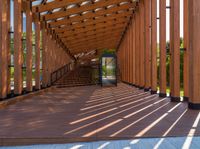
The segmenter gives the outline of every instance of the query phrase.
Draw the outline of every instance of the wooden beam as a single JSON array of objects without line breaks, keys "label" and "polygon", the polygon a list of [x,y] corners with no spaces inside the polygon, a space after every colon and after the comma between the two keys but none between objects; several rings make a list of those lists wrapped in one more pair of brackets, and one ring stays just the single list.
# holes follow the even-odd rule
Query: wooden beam
[{"label": "wooden beam", "polygon": [[8,37],[7,18],[8,13],[7,12],[7,1],[5,0],[0,0],[0,44],[0,71],[1,69],[0,78],[0,100],[6,98],[7,94],[7,70],[8,66],[7,61],[7,52],[8,48],[7,41]]},{"label": "wooden beam", "polygon": [[157,92],[157,0],[151,0],[151,92],[152,94],[156,94]]},{"label": "wooden beam", "polygon": [[170,34],[170,40],[171,58],[170,57],[171,62],[170,64],[171,70],[171,74],[170,76],[171,80],[171,84],[170,88],[171,92],[171,100],[174,101],[180,101],[180,1],[175,0],[171,0],[170,2],[171,8],[171,12],[170,10],[171,16],[170,14],[171,22],[171,26],[170,24],[171,29]]},{"label": "wooden beam", "polygon": [[22,76],[22,43],[22,0],[15,0],[14,3],[14,92],[16,95],[20,95],[22,92],[23,85]]},{"label": "wooden beam", "polygon": [[160,97],[166,97],[166,0],[160,0],[160,75],[159,79],[160,91]]},{"label": "wooden beam", "polygon": [[183,83],[184,93],[184,100],[187,101],[188,101],[189,95],[189,44],[188,41],[189,43],[188,39],[189,41],[188,36],[189,32],[188,31],[188,6],[189,0],[184,0],[184,68],[183,73],[184,79]]},{"label": "wooden beam", "polygon": [[41,31],[40,22],[38,21],[36,22],[35,23],[35,45],[36,43],[35,48],[35,56],[36,54],[35,60],[36,58],[35,62],[36,60],[35,67],[35,86],[36,90],[39,90],[41,88],[40,81],[40,39],[41,41],[40,32]]},{"label": "wooden beam", "polygon": [[200,35],[200,27],[199,29],[200,23],[200,17],[199,13],[200,1],[198,0],[191,0],[193,1],[189,1],[188,6],[189,13],[188,18],[188,24],[189,42],[189,60],[190,58],[189,65],[189,81],[190,79],[189,88],[189,108],[194,109],[200,109],[200,67],[200,57],[199,59],[200,51],[200,41],[199,43]]},{"label": "wooden beam", "polygon": [[33,59],[32,54],[32,18],[31,5],[31,1],[29,0],[26,3],[26,50],[27,48],[26,57],[26,90],[27,92],[31,92],[32,90],[32,57]]}]

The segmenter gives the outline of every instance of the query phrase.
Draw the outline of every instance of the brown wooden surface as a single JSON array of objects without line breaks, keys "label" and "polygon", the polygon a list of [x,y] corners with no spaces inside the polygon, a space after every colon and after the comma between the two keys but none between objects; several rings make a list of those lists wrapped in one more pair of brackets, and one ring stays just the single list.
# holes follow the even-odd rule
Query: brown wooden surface
[{"label": "brown wooden surface", "polygon": [[157,91],[157,0],[151,0],[151,90],[153,91]]},{"label": "brown wooden surface", "polygon": [[[127,139],[153,137],[187,137],[190,131],[194,129],[193,125],[200,111],[187,110],[187,103],[174,103],[170,102],[169,98],[159,98],[158,95],[151,95],[133,87],[120,83],[118,87],[104,88],[97,86],[90,86],[56,89],[50,91],[23,101],[0,110],[0,115],[1,119],[0,124],[0,138],[7,138],[0,141],[8,145],[15,145],[21,141],[21,145],[30,143],[33,144],[37,144],[42,142],[49,141],[47,144],[58,143],[61,138],[66,142],[70,141],[74,142],[82,140],[83,141],[90,141],[93,139],[100,140]],[[194,135],[196,136],[200,135],[200,128],[198,123]],[[173,129],[169,129],[173,126]]]},{"label": "brown wooden surface", "polygon": [[18,0],[14,1],[14,50],[15,48],[14,57],[14,90],[15,94],[21,94],[22,92],[23,85],[22,84],[22,62],[23,64],[22,55],[22,15],[21,11],[22,7],[22,0]]},{"label": "brown wooden surface", "polygon": [[166,0],[160,0],[160,78],[159,82],[160,88],[160,93],[165,94],[166,94],[166,82],[167,84],[166,79]]},{"label": "brown wooden surface", "polygon": [[141,88],[145,87],[145,48],[144,43],[145,45],[144,30],[145,26],[144,17],[144,10],[145,12],[144,5],[144,0],[141,0],[139,4],[140,14],[140,39],[139,37],[140,41],[140,46],[139,50],[140,54],[139,58],[140,62],[140,84],[139,84]]},{"label": "brown wooden surface", "polygon": [[189,35],[188,30],[188,5],[189,1],[188,0],[184,0],[184,49],[185,47],[184,56],[184,68],[183,72],[184,80],[183,84],[184,88],[184,95],[185,97],[189,97],[189,44],[188,33]]},{"label": "brown wooden surface", "polygon": [[7,40],[8,36],[7,19],[8,12],[7,14],[7,1],[3,0],[0,0],[0,99],[2,99],[6,97],[7,95],[7,69],[8,65],[7,60],[7,46],[8,48]]},{"label": "brown wooden surface", "polygon": [[29,0],[26,3],[26,31],[26,50],[27,48],[26,55],[26,89],[28,92],[32,91],[32,69],[33,57],[32,52],[33,54],[32,45],[32,18],[31,5],[31,1]]},{"label": "brown wooden surface", "polygon": [[150,89],[151,83],[151,50],[150,43],[151,45],[150,40],[150,20],[151,10],[150,12],[151,1],[149,0],[144,0],[145,17],[145,44],[144,43],[145,47],[145,89]]},{"label": "brown wooden surface", "polygon": [[170,35],[170,39],[171,59],[171,72],[170,76],[171,80],[171,87],[170,85],[171,95],[173,97],[180,97],[180,2],[176,0],[172,0],[170,1],[171,9],[171,14],[170,19],[171,17],[171,23],[170,27],[171,27]]},{"label": "brown wooden surface", "polygon": [[199,40],[200,36],[199,27],[200,18],[198,14],[199,11],[200,1],[196,0],[192,1],[191,0],[188,4],[189,14],[189,22],[188,26],[189,36],[189,60],[190,58],[189,65],[189,81],[190,79],[189,88],[189,94],[190,102],[196,104],[196,103],[199,104],[200,102],[200,76],[199,78],[200,70],[200,57],[199,59],[200,52],[200,48],[199,50],[200,44]]}]

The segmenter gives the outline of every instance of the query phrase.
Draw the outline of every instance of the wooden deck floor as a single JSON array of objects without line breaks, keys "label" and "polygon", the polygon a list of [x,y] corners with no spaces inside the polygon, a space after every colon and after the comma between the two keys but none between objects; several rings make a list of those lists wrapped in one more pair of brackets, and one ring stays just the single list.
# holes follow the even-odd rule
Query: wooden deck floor
[{"label": "wooden deck floor", "polygon": [[125,139],[153,137],[173,137],[200,136],[200,111],[187,110],[187,103],[173,103],[167,98],[160,98],[156,95],[151,95],[135,88],[122,83],[121,83],[116,87],[102,88],[98,86],[84,86],[68,88],[59,88],[47,93],[26,100],[10,106],[0,111],[0,144],[3,145],[29,144],[52,143],[58,143],[82,141],[105,140]]}]

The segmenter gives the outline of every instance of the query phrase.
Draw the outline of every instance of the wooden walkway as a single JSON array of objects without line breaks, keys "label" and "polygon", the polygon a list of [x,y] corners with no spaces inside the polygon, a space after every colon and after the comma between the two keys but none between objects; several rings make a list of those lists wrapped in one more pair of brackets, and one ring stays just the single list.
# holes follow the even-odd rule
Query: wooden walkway
[{"label": "wooden walkway", "polygon": [[121,83],[116,87],[102,88],[98,86],[85,86],[66,88],[58,88],[46,93],[31,98],[8,107],[4,109],[0,110],[0,145],[6,145],[52,143],[61,143],[83,141],[106,140],[127,139],[153,137],[175,137],[200,136],[200,112],[196,111],[188,110],[186,103],[173,103],[167,98],[160,98],[156,95],[149,95],[151,94],[122,83]]}]

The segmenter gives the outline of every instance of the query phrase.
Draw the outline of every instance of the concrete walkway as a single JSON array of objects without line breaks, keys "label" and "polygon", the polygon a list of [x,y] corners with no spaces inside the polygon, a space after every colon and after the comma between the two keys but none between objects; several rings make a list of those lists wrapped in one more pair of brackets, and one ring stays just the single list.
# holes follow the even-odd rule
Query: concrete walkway
[{"label": "concrete walkway", "polygon": [[72,142],[81,142],[107,140],[127,140],[147,138],[180,137],[187,137],[200,136],[200,111],[187,110],[187,103],[173,103],[167,98],[160,98],[156,95],[151,95],[135,88],[122,83],[117,86],[119,87],[102,88],[98,86],[88,86],[69,88],[60,88],[26,100],[10,106],[0,111],[0,145],[15,145],[38,144],[50,144],[58,143],[60,144]]}]

